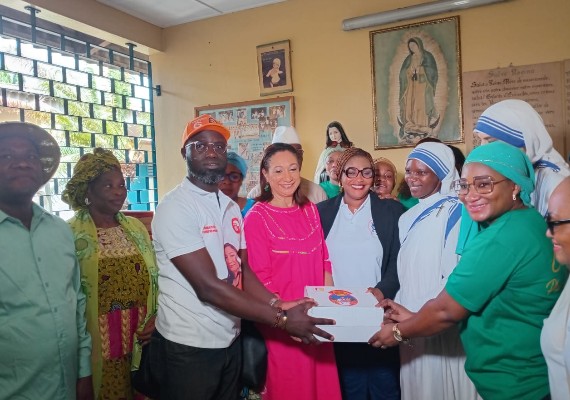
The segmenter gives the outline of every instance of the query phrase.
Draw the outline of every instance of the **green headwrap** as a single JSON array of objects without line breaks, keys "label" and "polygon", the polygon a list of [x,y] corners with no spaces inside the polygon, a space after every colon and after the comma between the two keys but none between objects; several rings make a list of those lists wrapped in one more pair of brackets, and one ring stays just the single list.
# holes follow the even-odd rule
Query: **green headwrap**
[{"label": "green headwrap", "polygon": [[[476,148],[469,153],[464,165],[472,163],[480,163],[486,165],[520,186],[521,190],[519,196],[525,205],[531,207],[531,200],[530,196],[534,189],[534,169],[528,157],[519,149],[511,145],[500,141],[496,141]],[[456,253],[461,255],[465,247],[479,232],[478,225],[471,218],[465,208],[463,208],[458,241],[456,248]]]},{"label": "green headwrap", "polygon": [[491,168],[521,187],[520,198],[526,206],[531,206],[531,200],[530,196],[533,191],[535,186],[534,181],[535,179],[533,166],[526,154],[519,149],[503,142],[497,141],[475,148],[468,156],[464,165],[472,163],[481,163]]},{"label": "green headwrap", "polygon": [[72,178],[68,182],[65,189],[62,194],[62,200],[71,206],[73,210],[77,210],[87,207],[86,201],[88,184],[104,173],[114,169],[121,169],[120,163],[111,151],[100,148],[95,148],[93,152],[82,156],[74,168]]}]

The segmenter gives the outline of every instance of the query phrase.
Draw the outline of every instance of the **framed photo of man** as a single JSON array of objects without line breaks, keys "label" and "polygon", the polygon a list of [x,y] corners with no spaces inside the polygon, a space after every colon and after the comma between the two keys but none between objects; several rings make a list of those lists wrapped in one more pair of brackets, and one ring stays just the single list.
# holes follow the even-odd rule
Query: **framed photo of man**
[{"label": "framed photo of man", "polygon": [[260,96],[282,93],[291,92],[293,89],[291,73],[290,44],[289,40],[281,41],[257,46],[258,76],[259,74]]},{"label": "framed photo of man", "polygon": [[370,32],[370,38],[373,90],[375,149],[382,149],[402,147],[413,147],[419,140],[429,137],[436,138],[447,143],[463,142],[463,130],[461,92],[461,68],[459,26],[459,16],[450,17],[380,30]]}]

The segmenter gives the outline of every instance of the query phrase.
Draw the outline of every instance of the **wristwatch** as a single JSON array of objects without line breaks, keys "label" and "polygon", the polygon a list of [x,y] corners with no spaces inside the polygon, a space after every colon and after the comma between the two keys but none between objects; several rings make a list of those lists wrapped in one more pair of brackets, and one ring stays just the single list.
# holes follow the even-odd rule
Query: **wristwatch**
[{"label": "wristwatch", "polygon": [[394,324],[392,329],[394,338],[398,342],[407,344],[408,343],[410,339],[407,339],[403,338],[401,332],[398,327],[398,324]]}]

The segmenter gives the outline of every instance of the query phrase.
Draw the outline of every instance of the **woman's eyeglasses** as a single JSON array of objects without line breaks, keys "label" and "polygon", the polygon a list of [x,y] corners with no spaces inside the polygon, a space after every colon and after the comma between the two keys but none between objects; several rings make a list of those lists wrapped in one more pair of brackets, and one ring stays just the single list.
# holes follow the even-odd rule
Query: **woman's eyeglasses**
[{"label": "woman's eyeglasses", "polygon": [[187,142],[186,146],[193,145],[196,152],[200,154],[205,153],[208,148],[213,149],[214,152],[220,155],[226,154],[227,148],[227,144],[222,142],[213,143],[209,143],[198,141]]},{"label": "woman's eyeglasses", "polygon": [[349,178],[355,178],[360,174],[362,174],[362,177],[366,179],[373,178],[374,176],[374,172],[373,168],[368,167],[366,168],[361,169],[361,170],[355,167],[350,167],[348,168],[347,168],[343,171],[345,175]]},{"label": "woman's eyeglasses", "polygon": [[546,223],[549,231],[551,235],[554,235],[554,227],[557,226],[570,223],[570,219],[564,220],[552,220],[551,217],[550,213],[546,213],[545,218]]},{"label": "woman's eyeglasses", "polygon": [[470,186],[472,186],[478,194],[488,194],[492,193],[494,189],[494,185],[509,180],[505,178],[501,180],[495,181],[492,177],[488,176],[479,176],[473,178],[473,183],[468,183],[467,179],[461,179],[457,180],[452,183],[454,189],[457,194],[462,195],[467,195],[469,191]]},{"label": "woman's eyeglasses", "polygon": [[243,178],[242,174],[237,172],[230,172],[232,173],[225,174],[225,176],[224,178],[234,183],[240,182]]}]

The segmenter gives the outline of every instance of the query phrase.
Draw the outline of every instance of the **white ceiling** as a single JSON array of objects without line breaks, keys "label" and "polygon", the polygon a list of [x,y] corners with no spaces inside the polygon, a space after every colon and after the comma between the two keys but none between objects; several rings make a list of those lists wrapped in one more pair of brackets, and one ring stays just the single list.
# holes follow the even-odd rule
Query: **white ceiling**
[{"label": "white ceiling", "polygon": [[254,8],[281,2],[286,0],[96,0],[99,2],[114,8],[163,28],[198,20],[204,19],[238,11]]}]

